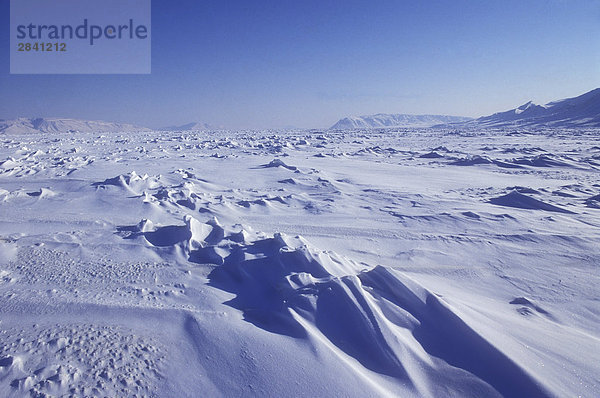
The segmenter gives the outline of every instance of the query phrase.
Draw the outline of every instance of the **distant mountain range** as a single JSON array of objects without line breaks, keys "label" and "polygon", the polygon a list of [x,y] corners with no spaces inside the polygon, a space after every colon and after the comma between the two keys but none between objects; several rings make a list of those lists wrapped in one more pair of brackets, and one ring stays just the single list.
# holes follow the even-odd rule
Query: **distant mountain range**
[{"label": "distant mountain range", "polygon": [[59,133],[82,132],[115,132],[138,131],[151,131],[151,129],[130,124],[110,122],[72,119],[54,118],[20,118],[8,120],[0,120],[0,133],[36,133]]},{"label": "distant mountain range", "polygon": [[329,130],[342,129],[378,128],[391,127],[407,127],[424,128],[436,125],[463,122],[471,120],[471,118],[458,116],[436,115],[421,115],[399,114],[377,114],[373,115],[369,115],[353,117],[348,117],[338,120]]},{"label": "distant mountain range", "polygon": [[220,129],[220,128],[207,123],[193,122],[183,125],[169,126],[157,129],[157,130],[162,131],[182,131],[211,130]]},{"label": "distant mountain range", "polygon": [[[59,133],[88,132],[128,132],[153,131],[153,129],[136,125],[123,123],[62,118],[20,118],[16,119],[4,120],[0,119],[0,133]],[[162,131],[182,131],[205,130],[213,130],[217,128],[213,126],[205,123],[194,122],[179,126],[173,126],[161,128],[155,130]]]},{"label": "distant mountain range", "polygon": [[490,127],[561,127],[565,128],[574,127],[600,127],[600,88],[598,88],[579,96],[551,102],[544,105],[537,105],[530,101],[516,108],[503,112],[496,113],[492,115],[478,118],[461,124],[465,126]]},{"label": "distant mountain range", "polygon": [[[329,129],[357,129],[395,127],[417,128],[440,127],[469,128],[554,127],[562,128],[591,127],[600,127],[600,87],[580,96],[551,102],[544,105],[539,105],[529,102],[510,110],[475,119],[458,116],[436,115],[381,114],[342,118]],[[152,129],[131,124],[110,122],[60,118],[19,118],[8,120],[0,120],[0,133],[26,133],[30,132],[53,133],[86,132],[119,132],[152,131]],[[206,123],[193,122],[187,124],[154,129],[160,131],[198,131],[223,129]]]},{"label": "distant mountain range", "polygon": [[600,127],[600,87],[577,97],[570,98],[554,101],[544,105],[537,105],[530,101],[514,109],[475,119],[454,116],[430,115],[382,114],[354,117],[348,117],[340,120],[329,129],[349,129],[395,127],[447,127],[464,128],[468,127],[491,128],[522,127],[556,127],[565,128],[588,127]]}]

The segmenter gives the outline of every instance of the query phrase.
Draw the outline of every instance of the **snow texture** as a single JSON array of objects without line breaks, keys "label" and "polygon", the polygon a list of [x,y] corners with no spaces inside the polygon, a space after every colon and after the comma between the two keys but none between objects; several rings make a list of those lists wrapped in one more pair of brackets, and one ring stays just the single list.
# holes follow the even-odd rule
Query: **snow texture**
[{"label": "snow texture", "polygon": [[400,129],[289,132],[204,132],[196,131],[99,133],[78,128],[70,134],[41,133],[32,123],[32,130],[6,128],[0,139],[0,396],[256,397],[548,397],[599,397],[600,389],[600,131],[592,129],[422,130]]}]

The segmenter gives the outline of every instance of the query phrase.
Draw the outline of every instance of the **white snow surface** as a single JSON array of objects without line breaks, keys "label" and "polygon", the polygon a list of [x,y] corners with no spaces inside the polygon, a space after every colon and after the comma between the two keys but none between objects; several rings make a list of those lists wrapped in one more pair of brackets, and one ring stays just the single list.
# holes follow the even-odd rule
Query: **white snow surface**
[{"label": "white snow surface", "polygon": [[287,133],[255,132],[169,132],[44,134],[6,131],[0,137],[0,396],[256,397],[596,397],[600,395],[600,138],[599,130],[483,131],[389,129],[385,130]]}]

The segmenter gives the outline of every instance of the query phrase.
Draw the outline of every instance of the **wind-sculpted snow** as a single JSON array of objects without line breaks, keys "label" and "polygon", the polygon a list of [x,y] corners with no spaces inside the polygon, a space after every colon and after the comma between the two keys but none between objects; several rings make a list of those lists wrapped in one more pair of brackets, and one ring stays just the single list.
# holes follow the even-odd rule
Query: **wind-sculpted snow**
[{"label": "wind-sculpted snow", "polygon": [[156,177],[151,177],[146,174],[140,176],[134,171],[107,179],[100,182],[96,182],[92,184],[95,187],[103,189],[112,186],[122,188],[134,194],[139,194],[145,190],[161,187],[159,180],[160,176]]},{"label": "wind-sculpted snow", "polygon": [[600,386],[598,294],[600,254],[600,153],[597,130],[414,130],[397,128],[326,132],[223,131],[207,133],[192,131],[50,135],[4,133],[0,138],[0,396],[270,396],[537,397],[596,396]]},{"label": "wind-sculpted snow", "polygon": [[[431,353],[452,365],[479,376],[502,394],[511,396],[521,394],[533,397],[550,396],[538,382],[484,338],[462,321],[442,299],[391,269],[379,266],[371,269],[367,264],[360,264],[331,252],[319,251],[301,237],[291,237],[279,233],[269,237],[240,225],[227,230],[214,219],[204,224],[187,216],[184,225],[155,227],[147,219],[138,224],[137,230],[153,247],[179,245],[191,262],[218,266],[207,276],[211,285],[237,295],[226,304],[243,312],[244,319],[268,331],[297,338],[308,338],[311,333],[330,341],[331,345],[373,371],[401,379],[419,394],[436,396],[440,376],[432,365],[420,357]],[[407,355],[412,356],[422,371],[407,370],[403,361]],[[490,395],[497,394],[493,389],[483,384],[476,387]],[[397,339],[402,329],[408,334],[401,340]],[[448,368],[446,372],[460,374],[460,370]],[[510,303],[522,304],[524,299],[517,299]],[[445,383],[461,384],[446,379]],[[310,322],[314,328],[305,327]]]},{"label": "wind-sculpted snow", "polygon": [[551,212],[566,213],[574,213],[564,209],[541,201],[521,193],[515,190],[505,195],[490,199],[490,203],[498,205],[533,210],[543,210]]}]

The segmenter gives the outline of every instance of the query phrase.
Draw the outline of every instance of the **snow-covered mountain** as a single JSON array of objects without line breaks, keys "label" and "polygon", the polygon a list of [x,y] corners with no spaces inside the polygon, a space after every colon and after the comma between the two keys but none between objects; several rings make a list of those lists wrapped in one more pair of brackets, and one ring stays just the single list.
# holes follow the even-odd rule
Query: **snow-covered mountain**
[{"label": "snow-covered mountain", "polygon": [[598,88],[579,96],[551,102],[545,105],[537,105],[530,101],[514,109],[479,118],[465,123],[465,125],[472,125],[486,127],[507,127],[514,126],[533,127],[537,126],[544,127],[600,127],[600,88]]},{"label": "snow-covered mountain", "polygon": [[399,114],[376,114],[354,117],[347,117],[340,120],[333,125],[330,129],[347,129],[370,128],[393,127],[420,127],[425,128],[440,124],[464,122],[472,119],[467,117],[440,115],[421,115]]},{"label": "snow-covered mountain", "polygon": [[37,132],[46,133],[101,132],[147,131],[151,129],[130,124],[112,122],[59,118],[19,118],[7,120],[0,119],[0,133],[33,133]]},{"label": "snow-covered mountain", "polygon": [[187,124],[170,126],[160,128],[159,131],[186,131],[207,130],[214,130],[220,128],[207,123],[196,122],[192,122]]}]

